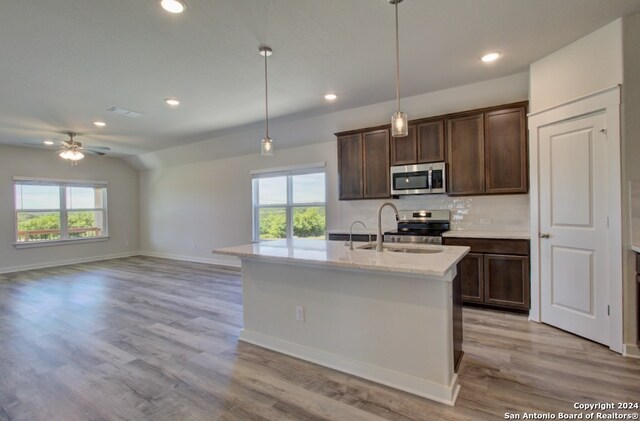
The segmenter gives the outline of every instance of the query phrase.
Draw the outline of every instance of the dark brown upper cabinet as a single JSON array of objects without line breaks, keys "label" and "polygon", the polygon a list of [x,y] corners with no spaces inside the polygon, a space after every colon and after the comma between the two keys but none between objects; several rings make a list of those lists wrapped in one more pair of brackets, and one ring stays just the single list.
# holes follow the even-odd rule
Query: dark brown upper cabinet
[{"label": "dark brown upper cabinet", "polygon": [[421,163],[440,162],[445,161],[445,143],[444,120],[439,120],[416,125],[417,139],[417,163]]},{"label": "dark brown upper cabinet", "polygon": [[364,187],[362,174],[363,164],[363,151],[362,134],[353,134],[338,137],[338,154],[339,176],[339,195],[340,199],[359,199],[363,198]]},{"label": "dark brown upper cabinet", "polygon": [[402,137],[391,137],[391,165],[411,165],[417,163],[418,155],[416,133],[416,126],[409,126],[408,131],[408,136]]},{"label": "dark brown upper cabinet", "polygon": [[405,137],[391,138],[391,165],[409,165],[421,163],[437,162],[441,162],[445,160],[445,149],[444,120],[440,120],[409,126],[409,135]]},{"label": "dark brown upper cabinet", "polygon": [[337,133],[338,145],[339,191],[341,200],[378,198],[390,198],[389,167],[395,165],[408,165],[443,161],[447,163],[447,195],[473,195],[526,193],[528,189],[528,149],[526,120],[527,102],[515,103],[409,121],[409,136],[396,138],[390,137],[390,126],[386,125]]},{"label": "dark brown upper cabinet", "polygon": [[390,165],[389,155],[390,151],[390,139],[389,130],[385,129],[363,133],[364,163],[364,198],[386,198],[390,197],[390,173],[389,169]]},{"label": "dark brown upper cabinet", "polygon": [[515,193],[526,193],[528,189],[527,174],[528,170],[527,157],[526,115],[524,106],[510,109],[501,110],[485,113],[485,163],[486,169],[485,192],[490,194]]},{"label": "dark brown upper cabinet", "polygon": [[503,108],[496,107],[476,113],[447,119],[447,136],[449,172],[448,170],[449,181],[448,194],[453,195],[470,195],[524,193],[528,192],[528,162],[526,116],[526,102]]},{"label": "dark brown upper cabinet", "polygon": [[480,113],[447,120],[447,129],[448,161],[449,165],[448,172],[448,193],[452,195],[466,195],[483,194],[485,190],[484,139],[484,115]]},{"label": "dark brown upper cabinet", "polygon": [[338,135],[339,199],[343,200],[385,198],[390,197],[390,188],[389,171],[390,161],[389,156],[390,152],[389,129],[381,129],[357,133]]}]

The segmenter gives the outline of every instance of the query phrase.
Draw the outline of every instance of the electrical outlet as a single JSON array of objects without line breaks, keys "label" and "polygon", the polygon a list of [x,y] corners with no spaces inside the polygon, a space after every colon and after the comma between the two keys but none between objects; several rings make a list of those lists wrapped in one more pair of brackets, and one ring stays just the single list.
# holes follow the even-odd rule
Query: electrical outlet
[{"label": "electrical outlet", "polygon": [[297,305],[299,306],[296,306],[296,311],[295,315],[296,321],[303,322],[305,321],[304,312],[304,308],[305,307]]}]

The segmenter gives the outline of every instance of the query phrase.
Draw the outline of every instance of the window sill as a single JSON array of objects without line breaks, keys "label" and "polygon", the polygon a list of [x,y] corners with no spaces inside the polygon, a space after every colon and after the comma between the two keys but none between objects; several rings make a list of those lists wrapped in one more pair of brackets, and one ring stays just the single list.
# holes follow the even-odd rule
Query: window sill
[{"label": "window sill", "polygon": [[109,236],[101,236],[103,237],[88,238],[76,239],[56,240],[46,241],[32,242],[28,242],[14,243],[13,246],[17,249],[22,249],[43,247],[74,244],[107,241],[109,238]]}]

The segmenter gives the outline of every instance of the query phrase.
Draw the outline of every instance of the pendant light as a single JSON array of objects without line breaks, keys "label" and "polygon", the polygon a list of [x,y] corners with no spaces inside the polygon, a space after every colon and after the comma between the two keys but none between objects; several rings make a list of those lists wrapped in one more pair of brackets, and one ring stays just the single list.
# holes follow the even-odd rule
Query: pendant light
[{"label": "pendant light", "polygon": [[398,12],[398,4],[404,0],[388,0],[389,3],[395,5],[395,26],[396,48],[396,86],[397,108],[397,112],[392,115],[391,119],[392,137],[404,137],[408,135],[408,116],[400,110],[400,75],[399,52],[399,35]]},{"label": "pendant light", "polygon": [[269,136],[269,123],[268,100],[268,78],[267,57],[272,55],[272,49],[267,46],[259,46],[259,53],[264,57],[265,75],[265,111],[266,131],[265,138],[262,139],[261,144],[261,156],[273,156],[273,140]]}]

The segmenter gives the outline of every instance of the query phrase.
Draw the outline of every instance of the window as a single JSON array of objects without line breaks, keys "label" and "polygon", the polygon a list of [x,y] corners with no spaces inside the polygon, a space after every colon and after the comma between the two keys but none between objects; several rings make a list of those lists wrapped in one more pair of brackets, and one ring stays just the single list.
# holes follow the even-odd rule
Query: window
[{"label": "window", "polygon": [[253,174],[253,235],[255,241],[291,238],[324,239],[326,223],[325,198],[325,179],[324,164],[314,164],[314,166],[287,170],[277,170]]},{"label": "window", "polygon": [[14,178],[16,237],[16,246],[40,243],[51,243],[93,239],[107,236],[107,183],[40,180],[21,178]]}]

